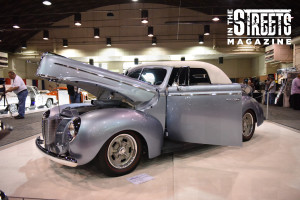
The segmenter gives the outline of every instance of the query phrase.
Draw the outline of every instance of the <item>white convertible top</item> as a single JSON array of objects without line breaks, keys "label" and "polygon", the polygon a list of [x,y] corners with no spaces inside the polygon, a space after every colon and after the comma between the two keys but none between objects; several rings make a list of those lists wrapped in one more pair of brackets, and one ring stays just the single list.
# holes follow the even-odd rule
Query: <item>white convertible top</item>
[{"label": "white convertible top", "polygon": [[205,62],[197,61],[164,61],[162,62],[151,62],[144,64],[138,66],[138,67],[143,66],[159,66],[178,67],[183,67],[198,68],[202,68],[206,70],[209,76],[210,80],[212,84],[230,84],[232,83],[230,79],[228,77],[221,69],[216,66]]}]

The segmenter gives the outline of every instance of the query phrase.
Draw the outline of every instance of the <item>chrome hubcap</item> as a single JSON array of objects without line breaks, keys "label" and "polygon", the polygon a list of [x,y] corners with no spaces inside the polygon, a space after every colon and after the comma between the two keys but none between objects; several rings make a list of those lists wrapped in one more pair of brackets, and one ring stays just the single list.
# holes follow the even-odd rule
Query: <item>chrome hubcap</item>
[{"label": "chrome hubcap", "polygon": [[109,163],[114,167],[120,169],[126,168],[127,167],[134,162],[135,159],[137,154],[137,145],[136,141],[131,135],[127,134],[121,134],[117,136],[110,142],[108,149],[107,155]]},{"label": "chrome hubcap", "polygon": [[243,135],[246,137],[250,136],[252,132],[253,128],[253,126],[254,122],[253,117],[250,113],[246,113],[243,117]]}]

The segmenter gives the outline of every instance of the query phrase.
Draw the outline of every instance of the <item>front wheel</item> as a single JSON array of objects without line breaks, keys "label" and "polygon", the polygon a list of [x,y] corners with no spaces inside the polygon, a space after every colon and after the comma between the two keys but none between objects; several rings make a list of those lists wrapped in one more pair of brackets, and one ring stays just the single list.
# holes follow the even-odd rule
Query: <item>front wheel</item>
[{"label": "front wheel", "polygon": [[10,104],[9,107],[9,112],[13,113],[11,114],[18,112],[18,105],[16,104]]},{"label": "front wheel", "polygon": [[252,111],[249,110],[245,112],[243,116],[243,141],[246,142],[244,141],[249,141],[252,137],[254,133],[255,129],[255,125],[254,114]]},{"label": "front wheel", "polygon": [[141,140],[137,134],[128,131],[124,131],[116,134],[109,139],[104,145],[98,154],[98,158],[99,164],[102,170],[106,175],[111,176],[119,176],[127,174],[134,170],[137,166],[141,158],[142,146]]}]

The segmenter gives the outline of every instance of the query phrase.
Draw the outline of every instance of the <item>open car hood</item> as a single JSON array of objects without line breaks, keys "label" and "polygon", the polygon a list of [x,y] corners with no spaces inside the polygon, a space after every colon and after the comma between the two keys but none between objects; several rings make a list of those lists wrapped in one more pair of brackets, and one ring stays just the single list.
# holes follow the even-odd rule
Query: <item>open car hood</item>
[{"label": "open car hood", "polygon": [[55,54],[49,53],[45,53],[42,58],[39,66],[37,70],[37,76],[54,81],[61,83],[69,84],[83,89],[100,98],[101,94],[106,90],[112,91],[120,94],[136,106],[143,107],[147,105],[152,104],[158,101],[159,93],[155,87],[148,84],[128,77],[123,75],[106,70],[87,64],[83,63],[70,59]]}]

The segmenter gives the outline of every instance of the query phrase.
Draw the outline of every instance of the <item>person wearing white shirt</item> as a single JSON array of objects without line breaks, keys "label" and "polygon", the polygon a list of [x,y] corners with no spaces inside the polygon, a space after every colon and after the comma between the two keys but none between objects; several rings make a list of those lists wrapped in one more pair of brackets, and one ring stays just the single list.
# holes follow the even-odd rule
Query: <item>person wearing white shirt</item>
[{"label": "person wearing white shirt", "polygon": [[27,88],[24,82],[21,77],[15,74],[15,72],[11,71],[9,71],[8,74],[9,77],[12,81],[11,87],[6,90],[6,92],[13,92],[18,95],[17,96],[19,101],[18,105],[18,111],[19,115],[14,118],[16,119],[24,119],[25,117],[25,106],[26,98],[28,94]]}]

